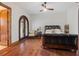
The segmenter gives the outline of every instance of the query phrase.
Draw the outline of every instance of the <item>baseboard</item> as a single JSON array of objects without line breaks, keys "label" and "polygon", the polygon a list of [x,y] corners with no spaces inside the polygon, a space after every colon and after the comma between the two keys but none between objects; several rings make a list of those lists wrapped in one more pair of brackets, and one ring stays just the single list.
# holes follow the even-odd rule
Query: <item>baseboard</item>
[{"label": "baseboard", "polygon": [[8,45],[4,43],[0,43],[0,45],[5,46],[6,46]]},{"label": "baseboard", "polygon": [[7,46],[7,43],[5,42],[0,42],[0,45],[5,46]]},{"label": "baseboard", "polygon": [[13,46],[19,44],[19,40],[14,42],[9,46]]}]

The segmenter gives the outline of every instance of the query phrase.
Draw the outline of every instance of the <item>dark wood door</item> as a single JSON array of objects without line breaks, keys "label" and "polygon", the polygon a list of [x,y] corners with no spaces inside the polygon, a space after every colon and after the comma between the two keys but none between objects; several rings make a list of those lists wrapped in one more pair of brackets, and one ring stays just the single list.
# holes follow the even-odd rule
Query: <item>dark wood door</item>
[{"label": "dark wood door", "polygon": [[21,40],[29,36],[29,22],[26,16],[24,16],[24,15],[20,17],[19,22],[19,40]]}]

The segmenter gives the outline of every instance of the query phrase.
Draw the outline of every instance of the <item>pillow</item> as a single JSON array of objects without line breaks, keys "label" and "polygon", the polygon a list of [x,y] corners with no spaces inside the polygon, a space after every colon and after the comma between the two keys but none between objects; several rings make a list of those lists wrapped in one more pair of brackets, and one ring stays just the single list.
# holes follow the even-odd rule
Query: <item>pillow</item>
[{"label": "pillow", "polygon": [[64,33],[60,30],[62,29],[54,29],[54,33],[59,34]]},{"label": "pillow", "polygon": [[52,29],[50,30],[46,30],[45,33],[48,34],[52,34]]}]

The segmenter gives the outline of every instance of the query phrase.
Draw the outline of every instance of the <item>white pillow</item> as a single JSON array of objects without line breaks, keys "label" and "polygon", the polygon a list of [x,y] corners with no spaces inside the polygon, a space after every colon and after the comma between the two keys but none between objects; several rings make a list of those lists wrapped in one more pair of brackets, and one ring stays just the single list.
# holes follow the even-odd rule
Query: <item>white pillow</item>
[{"label": "white pillow", "polygon": [[64,33],[59,29],[54,29],[54,33],[59,34]]},{"label": "white pillow", "polygon": [[52,34],[52,29],[50,30],[46,30],[46,32],[44,33],[48,34]]}]

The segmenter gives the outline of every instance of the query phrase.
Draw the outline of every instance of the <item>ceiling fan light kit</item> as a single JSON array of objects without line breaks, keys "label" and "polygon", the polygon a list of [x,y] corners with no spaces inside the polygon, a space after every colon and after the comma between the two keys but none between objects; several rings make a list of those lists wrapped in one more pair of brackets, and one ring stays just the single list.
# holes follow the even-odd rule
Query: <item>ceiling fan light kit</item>
[{"label": "ceiling fan light kit", "polygon": [[47,11],[46,7],[45,9],[44,7],[44,11]]}]

